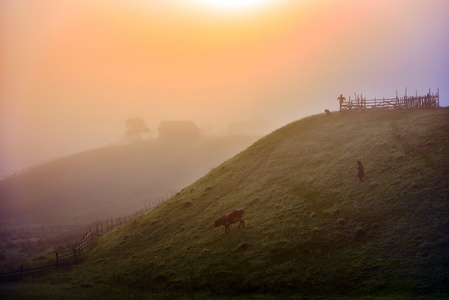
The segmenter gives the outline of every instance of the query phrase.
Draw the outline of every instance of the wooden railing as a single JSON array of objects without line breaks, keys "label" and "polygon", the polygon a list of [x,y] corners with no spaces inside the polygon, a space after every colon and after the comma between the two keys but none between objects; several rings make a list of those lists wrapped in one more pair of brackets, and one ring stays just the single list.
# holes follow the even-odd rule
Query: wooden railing
[{"label": "wooden railing", "polygon": [[345,100],[340,101],[340,111],[361,111],[371,109],[412,109],[435,108],[439,107],[439,88],[436,93],[432,93],[429,88],[429,94],[422,96],[417,96],[417,92],[415,96],[407,96],[407,91],[403,97],[399,97],[397,93],[395,98],[369,99],[364,98],[362,95],[356,95],[352,100],[350,96],[348,100],[341,98]]},{"label": "wooden railing", "polygon": [[47,265],[37,267],[25,268],[24,269],[24,265],[21,265],[20,270],[4,273],[0,273],[0,280],[16,280],[24,278],[22,277],[29,276],[39,274],[53,270],[57,268],[70,266],[74,262],[73,257],[73,251],[67,251],[69,252],[61,253],[55,252],[55,262]]},{"label": "wooden railing", "polygon": [[[135,212],[135,214],[121,218],[112,218],[97,222],[88,227],[88,231],[83,235],[81,241],[71,247],[73,248],[62,253],[55,252],[55,259],[54,263],[49,264],[37,267],[24,268],[24,264],[20,265],[20,270],[4,273],[0,273],[0,281],[13,280],[19,280],[25,277],[39,274],[55,270],[59,268],[65,268],[77,263],[80,262],[80,255],[85,250],[87,245],[92,239],[126,223],[135,218],[153,209],[165,200],[163,197],[155,201],[141,209]],[[91,230],[92,226],[95,230]]]}]

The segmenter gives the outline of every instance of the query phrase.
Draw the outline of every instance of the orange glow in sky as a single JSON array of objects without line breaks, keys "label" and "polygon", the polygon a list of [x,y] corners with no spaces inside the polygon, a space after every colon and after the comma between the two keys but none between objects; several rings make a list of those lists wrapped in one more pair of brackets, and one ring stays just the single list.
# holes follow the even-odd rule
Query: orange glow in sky
[{"label": "orange glow in sky", "polygon": [[206,5],[210,5],[211,7],[215,7],[221,9],[239,10],[244,9],[252,9],[265,4],[268,2],[272,2],[274,0],[196,0],[198,3]]},{"label": "orange glow in sky", "polygon": [[401,93],[407,86],[411,92],[426,93],[429,88],[440,88],[441,105],[447,106],[449,67],[449,45],[445,37],[449,36],[449,0],[416,1],[402,0],[393,1],[383,0],[303,0],[299,1],[281,0],[128,0],[19,0],[0,2],[0,176],[48,159],[117,142],[124,133],[126,119],[140,115],[154,132],[161,120],[171,119],[194,120],[205,132],[218,133],[230,121],[271,121],[278,127],[307,115],[338,109],[337,97],[340,93],[349,96],[356,92],[371,97],[394,96],[396,89]]}]

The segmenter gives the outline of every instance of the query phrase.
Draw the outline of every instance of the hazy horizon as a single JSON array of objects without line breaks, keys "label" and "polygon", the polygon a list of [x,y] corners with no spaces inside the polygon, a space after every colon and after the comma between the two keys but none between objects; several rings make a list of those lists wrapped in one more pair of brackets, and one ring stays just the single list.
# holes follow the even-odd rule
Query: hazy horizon
[{"label": "hazy horizon", "polygon": [[325,109],[338,110],[338,95],[350,96],[361,93],[368,98],[395,97],[396,90],[402,96],[406,87],[410,96],[440,89],[440,106],[448,106],[449,44],[446,38],[449,34],[449,2],[445,0],[416,1],[356,0],[317,1],[266,0],[244,7],[221,7],[206,0],[138,0],[122,1],[26,0],[10,1],[0,0],[0,177],[50,159],[119,142],[125,131],[125,120],[137,116],[142,117],[154,133],[161,120],[191,120],[210,133],[221,133],[231,121],[269,122],[276,128],[308,115],[320,113]]}]

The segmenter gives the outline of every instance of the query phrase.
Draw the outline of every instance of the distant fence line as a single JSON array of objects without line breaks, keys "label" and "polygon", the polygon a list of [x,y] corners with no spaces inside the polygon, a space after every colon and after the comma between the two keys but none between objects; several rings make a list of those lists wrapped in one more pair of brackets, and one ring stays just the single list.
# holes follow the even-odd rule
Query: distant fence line
[{"label": "distant fence line", "polygon": [[59,268],[68,267],[80,261],[80,255],[85,249],[89,241],[96,237],[101,235],[138,217],[155,208],[175,193],[167,194],[167,198],[162,197],[150,203],[133,214],[128,216],[115,218],[111,218],[91,224],[82,236],[82,240],[78,243],[74,244],[71,249],[63,252],[55,251],[55,259],[54,263],[42,266],[30,268],[24,268],[23,264],[21,265],[20,270],[4,273],[0,273],[0,281],[15,280],[19,280],[26,276],[29,276],[48,272]]},{"label": "distant fence line", "polygon": [[417,91],[415,96],[407,96],[407,89],[405,90],[405,94],[403,97],[399,97],[396,90],[396,98],[368,99],[365,98],[361,95],[354,95],[354,99],[351,99],[351,97],[347,100],[341,95],[337,98],[340,102],[340,111],[361,111],[371,109],[412,109],[435,108],[439,107],[439,87],[436,93],[432,93],[430,89],[427,95],[422,96],[418,96]]}]

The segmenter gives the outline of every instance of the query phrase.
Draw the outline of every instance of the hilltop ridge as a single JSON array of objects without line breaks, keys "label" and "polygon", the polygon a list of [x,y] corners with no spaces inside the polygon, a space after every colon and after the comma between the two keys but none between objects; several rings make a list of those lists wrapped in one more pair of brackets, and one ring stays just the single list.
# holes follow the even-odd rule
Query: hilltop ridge
[{"label": "hilltop ridge", "polygon": [[[339,296],[356,297],[362,295],[411,297],[409,296],[449,296],[449,151],[449,109],[443,108],[431,110],[387,111],[372,111],[361,113],[339,113],[315,115],[289,124],[264,137],[242,152],[218,166],[152,211],[101,237],[92,244],[83,262],[71,272],[72,286],[113,286],[118,291],[134,290],[144,293],[170,290],[179,293],[209,293],[213,295],[280,294],[299,296]],[[238,207],[245,208],[247,224],[243,230],[232,224],[230,232],[225,234],[223,227],[213,229],[213,220]],[[366,176],[361,183],[357,178],[357,159],[364,164]],[[59,274],[51,279],[56,282],[68,274]]]}]

